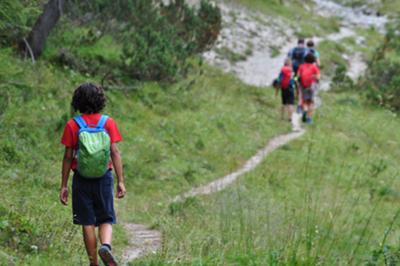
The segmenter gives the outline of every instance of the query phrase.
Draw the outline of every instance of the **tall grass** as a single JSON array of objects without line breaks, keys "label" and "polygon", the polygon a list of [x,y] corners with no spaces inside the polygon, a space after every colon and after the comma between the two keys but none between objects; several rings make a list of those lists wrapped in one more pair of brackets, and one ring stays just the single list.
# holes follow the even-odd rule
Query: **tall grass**
[{"label": "tall grass", "polygon": [[173,213],[167,213],[158,221],[165,236],[164,250],[158,255],[142,259],[132,265],[168,264],[175,265],[380,265],[396,265],[399,260],[398,238],[400,232],[398,227],[400,191],[397,162],[400,156],[393,134],[400,126],[400,121],[389,112],[364,106],[354,94],[328,94],[324,100],[324,107],[318,111],[317,121],[304,138],[293,142],[276,151],[256,170],[242,177],[237,185],[217,195],[189,200]]}]

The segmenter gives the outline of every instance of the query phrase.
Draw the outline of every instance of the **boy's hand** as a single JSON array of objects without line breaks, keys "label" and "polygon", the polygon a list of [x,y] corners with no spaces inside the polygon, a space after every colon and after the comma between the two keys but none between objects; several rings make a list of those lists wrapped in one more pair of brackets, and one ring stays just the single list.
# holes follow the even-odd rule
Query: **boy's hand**
[{"label": "boy's hand", "polygon": [[63,205],[67,205],[68,199],[68,188],[66,187],[62,187],[60,190],[60,194],[59,196],[60,200]]},{"label": "boy's hand", "polygon": [[123,198],[125,195],[126,191],[125,186],[123,182],[118,182],[117,189],[117,198]]}]

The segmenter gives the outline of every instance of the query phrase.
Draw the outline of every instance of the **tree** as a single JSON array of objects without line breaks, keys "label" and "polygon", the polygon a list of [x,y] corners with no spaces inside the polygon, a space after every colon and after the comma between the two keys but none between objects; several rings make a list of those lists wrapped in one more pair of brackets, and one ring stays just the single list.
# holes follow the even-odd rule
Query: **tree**
[{"label": "tree", "polygon": [[27,39],[23,38],[23,39],[20,43],[20,49],[26,56],[29,55],[33,61],[39,57],[42,53],[44,49],[47,38],[51,31],[57,23],[62,14],[65,4],[65,0],[49,0],[47,4],[44,7],[43,13],[40,15],[32,29]]}]

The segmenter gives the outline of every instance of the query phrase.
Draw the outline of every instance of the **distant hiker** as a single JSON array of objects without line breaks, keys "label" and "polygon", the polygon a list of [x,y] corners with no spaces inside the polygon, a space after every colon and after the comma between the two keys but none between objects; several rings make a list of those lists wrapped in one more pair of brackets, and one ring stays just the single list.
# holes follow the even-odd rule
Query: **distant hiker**
[{"label": "distant hiker", "polygon": [[102,88],[90,83],[86,83],[79,86],[74,92],[71,105],[75,111],[79,111],[82,114],[69,120],[65,126],[61,142],[65,146],[65,150],[62,167],[62,179],[60,193],[60,200],[62,204],[67,205],[68,197],[68,182],[70,170],[74,171],[72,185],[72,197],[73,223],[83,226],[83,236],[86,249],[91,265],[99,265],[96,250],[97,243],[95,230],[97,226],[101,244],[98,253],[105,265],[118,265],[111,251],[112,231],[112,224],[117,223],[114,209],[113,190],[114,182],[112,172],[113,166],[118,180],[117,185],[117,198],[123,198],[125,194],[125,189],[121,157],[116,143],[123,140],[114,120],[100,113],[105,106],[106,99]]},{"label": "distant hiker", "polygon": [[281,91],[282,105],[281,114],[281,118],[285,120],[285,112],[287,115],[290,122],[294,109],[295,94],[294,96],[295,88],[295,84],[293,79],[291,59],[287,58],[284,63],[284,65],[282,68],[278,79],[274,86],[276,90],[274,95],[277,95],[279,90]]},{"label": "distant hiker", "polygon": [[307,53],[312,53],[315,57],[316,64],[319,68],[320,66],[320,53],[316,50],[314,41],[310,40],[308,41],[307,42]]},{"label": "distant hiker", "polygon": [[307,50],[305,46],[305,42],[304,39],[299,39],[298,42],[297,46],[293,48],[289,51],[288,56],[292,61],[292,65],[295,76],[296,75],[298,70],[299,66],[304,63],[305,55],[306,57]]},{"label": "distant hiker", "polygon": [[299,83],[299,95],[301,98],[301,103],[303,110],[303,122],[312,123],[312,117],[314,106],[314,96],[317,84],[320,78],[320,71],[318,67],[315,63],[315,57],[312,53],[308,53],[305,59],[305,63],[300,66],[297,74]]}]

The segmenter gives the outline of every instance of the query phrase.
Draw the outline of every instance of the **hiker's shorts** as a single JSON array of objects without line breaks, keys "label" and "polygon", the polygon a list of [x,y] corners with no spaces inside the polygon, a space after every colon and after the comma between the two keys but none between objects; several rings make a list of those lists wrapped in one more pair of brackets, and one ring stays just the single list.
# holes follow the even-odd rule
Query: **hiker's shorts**
[{"label": "hiker's shorts", "polygon": [[282,102],[283,105],[294,105],[295,100],[294,89],[289,87],[290,88],[283,89],[281,90]]},{"label": "hiker's shorts", "polygon": [[302,99],[304,103],[314,103],[314,89],[312,88],[302,88],[301,92],[302,94]]},{"label": "hiker's shorts", "polygon": [[109,169],[103,177],[95,179],[90,179],[82,177],[76,170],[74,174],[72,186],[72,198],[73,220],[73,224],[86,225],[93,225],[97,226],[106,223],[112,224],[116,223],[114,207],[113,189],[114,185],[112,171]]}]

